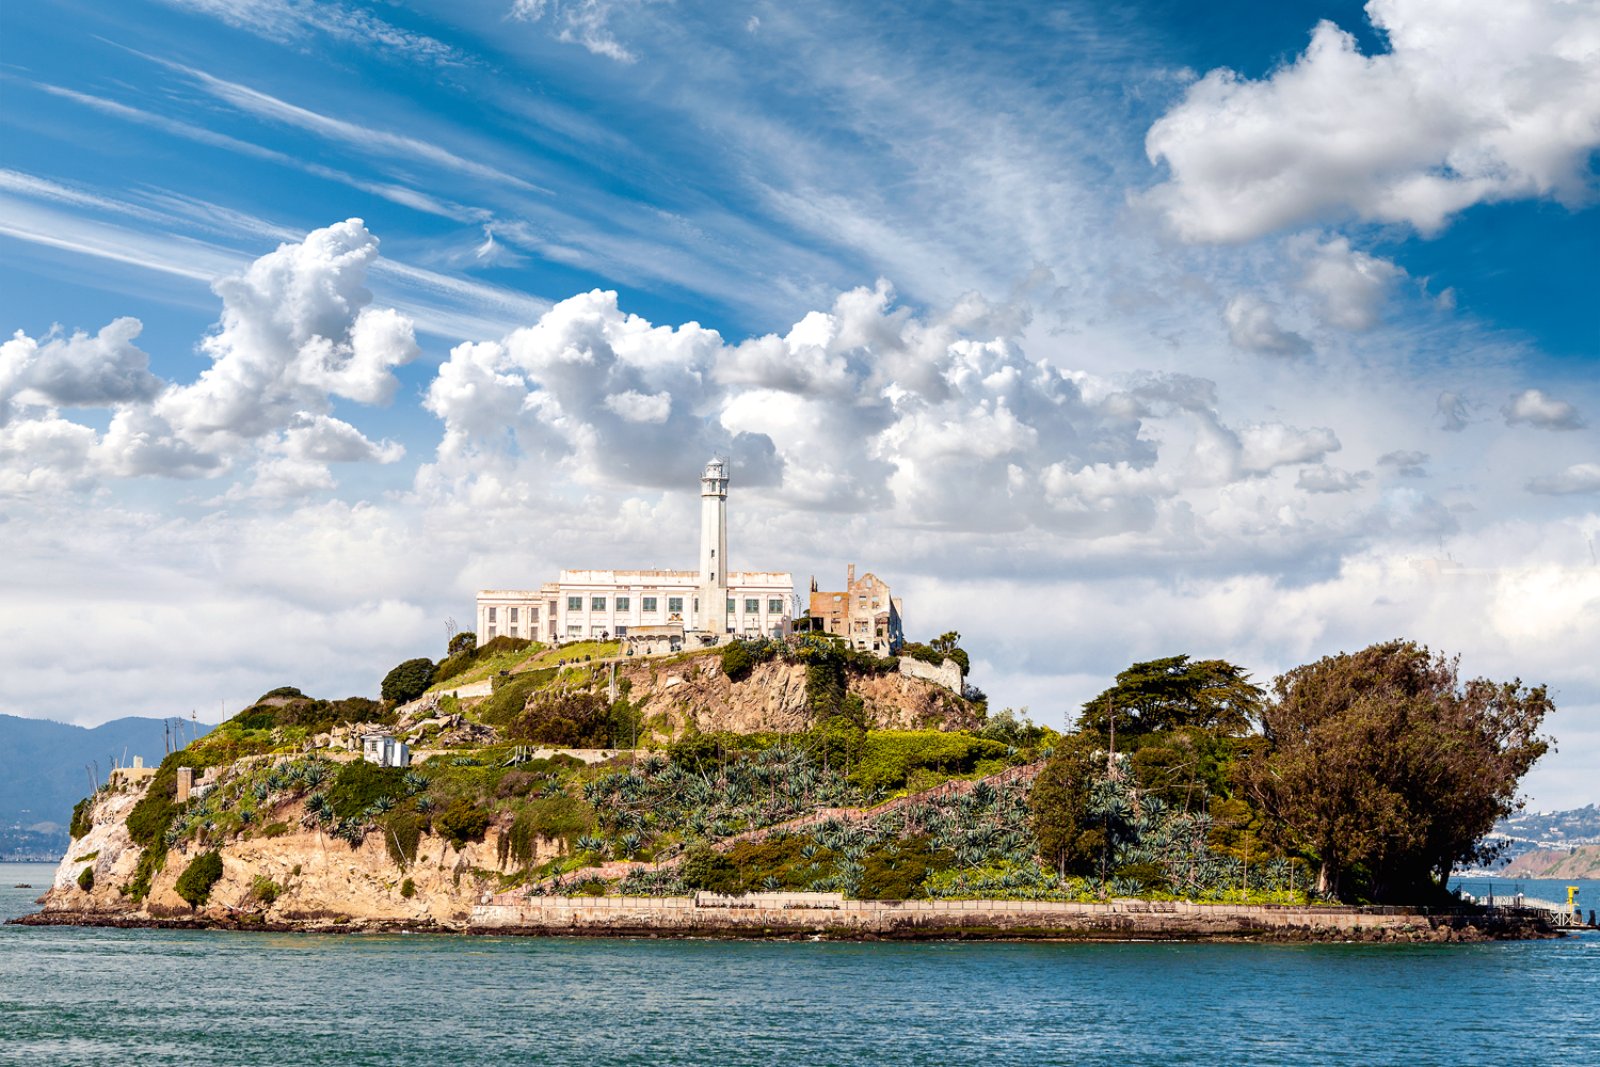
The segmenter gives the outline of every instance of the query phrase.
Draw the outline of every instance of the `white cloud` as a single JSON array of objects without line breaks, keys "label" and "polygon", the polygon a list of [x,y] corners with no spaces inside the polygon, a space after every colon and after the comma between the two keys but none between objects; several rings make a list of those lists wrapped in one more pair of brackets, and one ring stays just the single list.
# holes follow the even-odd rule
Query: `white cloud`
[{"label": "white cloud", "polygon": [[460,65],[466,61],[458,51],[429,36],[400,28],[366,11],[323,0],[163,0],[168,4],[205,14],[268,39],[281,42],[297,40],[316,33],[408,62],[423,62],[446,67]]},{"label": "white cloud", "polygon": [[1389,52],[1363,57],[1353,37],[1327,21],[1317,23],[1305,53],[1259,82],[1225,69],[1212,70],[1148,131],[1146,146],[1150,161],[1167,165],[1170,177],[1148,195],[1179,233],[1191,240],[1240,241],[1287,227],[1348,216],[1408,224],[1426,235],[1438,232],[1454,214],[1476,203],[1549,196],[1575,205],[1590,196],[1589,158],[1600,142],[1600,16],[1593,4],[1557,0],[1372,0],[1365,9],[1373,25],[1387,36]]},{"label": "white cloud", "polygon": [[10,405],[78,406],[101,407],[152,400],[164,383],[149,371],[149,356],[133,344],[143,328],[138,319],[126,317],[115,320],[92,337],[80,331],[63,338],[56,331],[39,342],[18,330],[9,341],[0,344],[0,425],[7,420]]},{"label": "white cloud", "polygon": [[1401,475],[1407,477],[1423,477],[1426,473],[1424,466],[1430,458],[1428,454],[1413,450],[1396,450],[1381,455],[1376,461],[1377,465],[1392,467]]},{"label": "white cloud", "polygon": [[1234,297],[1225,308],[1224,317],[1232,343],[1242,350],[1281,356],[1295,356],[1307,354],[1311,349],[1310,343],[1301,335],[1280,326],[1276,319],[1276,308],[1258,296],[1246,293]]},{"label": "white cloud", "polygon": [[592,53],[624,64],[636,62],[637,55],[618,41],[608,23],[618,7],[636,7],[650,0],[514,0],[510,13],[513,19],[530,22],[538,22],[547,18],[557,28],[557,39],[565,43],[576,43]]},{"label": "white cloud", "polygon": [[283,435],[282,450],[287,457],[300,461],[331,462],[358,462],[369,461],[387,464],[396,462],[405,456],[405,447],[391,441],[373,442],[349,423],[324,415],[301,412],[296,415]]},{"label": "white cloud", "polygon": [[1301,469],[1297,477],[1296,487],[1308,492],[1321,494],[1342,493],[1350,492],[1360,487],[1361,483],[1371,477],[1367,472],[1353,472],[1328,466],[1324,464],[1314,467],[1306,467]]},{"label": "white cloud", "polygon": [[1544,495],[1562,495],[1583,494],[1600,492],[1600,463],[1578,463],[1570,466],[1558,474],[1536,477],[1527,482],[1527,489],[1531,492]]},{"label": "white cloud", "polygon": [[1352,249],[1346,237],[1336,237],[1306,249],[1304,254],[1306,266],[1300,286],[1318,300],[1322,318],[1330,325],[1353,331],[1369,330],[1377,324],[1382,306],[1393,284],[1404,272],[1389,261]]},{"label": "white cloud", "polygon": [[606,396],[604,406],[628,422],[660,424],[666,422],[671,412],[671,398],[669,393],[644,394],[634,390]]},{"label": "white cloud", "polygon": [[158,400],[154,409],[188,440],[259,438],[287,424],[298,411],[325,409],[332,395],[367,404],[387,404],[398,384],[391,371],[418,355],[410,321],[392,310],[367,307],[372,295],[363,287],[365,272],[377,255],[377,241],[357,218],[312,232],[299,244],[287,244],[255,261],[243,274],[221,280],[213,287],[224,302],[220,328],[201,345],[213,362],[194,383],[172,389]]},{"label": "white cloud", "polygon": [[1436,410],[1441,420],[1440,425],[1443,430],[1454,433],[1464,430],[1470,420],[1471,404],[1456,391],[1447,390],[1440,393],[1436,405]]},{"label": "white cloud", "polygon": [[1339,451],[1341,446],[1336,434],[1329,428],[1301,430],[1277,422],[1244,427],[1239,434],[1241,449],[1239,462],[1242,469],[1249,472],[1265,472],[1280,466],[1319,462],[1329,453]]},{"label": "white cloud", "polygon": [[1574,430],[1583,428],[1586,424],[1575,406],[1568,402],[1551,397],[1540,390],[1531,388],[1514,395],[1502,410],[1507,425],[1521,424],[1550,430]]}]

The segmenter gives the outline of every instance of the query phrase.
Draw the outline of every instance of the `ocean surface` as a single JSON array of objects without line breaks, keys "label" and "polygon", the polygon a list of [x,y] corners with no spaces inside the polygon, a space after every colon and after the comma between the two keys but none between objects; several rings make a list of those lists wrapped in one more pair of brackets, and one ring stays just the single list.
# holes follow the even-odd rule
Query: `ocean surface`
[{"label": "ocean surface", "polygon": [[[613,1065],[1234,1064],[1400,1064],[1571,1065],[1600,1063],[1600,933],[1544,942],[1450,945],[847,943],[296,935],[0,926],[0,1063],[155,1065],[340,1065],[553,1064]],[[0,918],[28,913],[51,878],[49,865],[0,864]],[[1600,906],[1600,885],[1585,883],[1585,905]]]}]

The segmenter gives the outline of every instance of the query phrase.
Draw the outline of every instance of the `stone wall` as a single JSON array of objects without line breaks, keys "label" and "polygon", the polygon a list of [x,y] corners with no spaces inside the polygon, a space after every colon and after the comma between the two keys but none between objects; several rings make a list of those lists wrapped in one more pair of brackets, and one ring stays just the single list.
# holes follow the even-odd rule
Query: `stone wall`
[{"label": "stone wall", "polygon": [[960,667],[953,659],[946,658],[941,665],[936,666],[908,656],[903,656],[899,658],[899,673],[940,685],[959,695],[963,695],[964,681]]},{"label": "stone wall", "polygon": [[[1457,940],[1497,935],[1484,916],[1430,915],[1415,910],[1233,905],[1128,900],[1098,903],[963,900],[877,901],[845,900],[840,894],[782,893],[727,897],[703,893],[691,898],[599,897],[537,897],[513,904],[484,902],[473,909],[468,924],[473,931],[613,935],[639,934],[883,937],[908,939],[957,937],[1136,938],[1259,937],[1285,939],[1349,937],[1384,940]],[[1526,923],[1506,922],[1503,935],[1527,936]]]}]

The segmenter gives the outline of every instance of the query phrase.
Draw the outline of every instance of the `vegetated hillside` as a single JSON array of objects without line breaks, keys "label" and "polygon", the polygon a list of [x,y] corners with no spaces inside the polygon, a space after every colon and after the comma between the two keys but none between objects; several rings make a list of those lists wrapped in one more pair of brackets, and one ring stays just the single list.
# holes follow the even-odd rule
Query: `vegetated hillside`
[{"label": "vegetated hillside", "polygon": [[[460,674],[490,664],[493,692],[468,701],[428,690],[441,666],[423,658],[403,662],[383,681],[389,699],[315,700],[290,687],[273,691],[192,746],[167,758],[147,788],[88,797],[73,813],[73,848],[59,869],[48,909],[176,916],[201,907],[278,922],[335,916],[458,924],[485,892],[679,895],[693,891],[832,890],[856,897],[974,897],[1084,901],[1119,896],[1295,903],[1316,891],[1346,901],[1425,903],[1441,899],[1450,871],[1472,857],[1545,743],[1536,731],[1549,702],[1541,689],[1458,682],[1451,662],[1403,641],[1327,658],[1281,677],[1271,700],[1238,666],[1182,656],[1133,665],[1089,704],[1069,736],[943,691],[904,690],[891,664],[809,636],[789,643],[742,642],[711,652],[642,662],[551,661],[537,648],[452,649]],[[360,733],[380,725],[413,745],[414,766],[386,769],[360,760]],[[203,794],[177,802],[179,768],[200,771]]]},{"label": "vegetated hillside", "polygon": [[1499,872],[1501,877],[1551,879],[1600,879],[1600,845],[1589,845],[1563,849],[1542,849],[1521,854]]},{"label": "vegetated hillside", "polygon": [[[122,718],[91,728],[45,720],[0,715],[0,856],[20,845],[49,850],[49,855],[58,857],[67,846],[66,830],[74,804],[89,789],[86,765],[97,762],[102,781],[116,760],[130,763],[137,754],[153,766],[164,754],[164,723],[180,721],[133,717]],[[193,731],[203,734],[212,727],[181,719],[185,738]]]}]

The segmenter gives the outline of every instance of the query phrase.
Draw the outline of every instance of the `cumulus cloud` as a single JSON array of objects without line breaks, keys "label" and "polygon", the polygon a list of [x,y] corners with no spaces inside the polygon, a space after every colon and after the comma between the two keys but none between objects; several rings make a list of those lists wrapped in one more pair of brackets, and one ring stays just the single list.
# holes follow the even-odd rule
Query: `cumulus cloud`
[{"label": "cumulus cloud", "polygon": [[1398,450],[1381,455],[1376,461],[1379,466],[1393,467],[1401,475],[1407,477],[1423,477],[1426,473],[1424,466],[1430,458],[1427,453],[1411,450]]},{"label": "cumulus cloud", "polygon": [[1269,303],[1254,294],[1240,294],[1230,301],[1224,310],[1224,319],[1227,325],[1231,342],[1242,350],[1281,356],[1295,356],[1307,354],[1311,349],[1310,343],[1301,335],[1280,326],[1276,319],[1276,309]]},{"label": "cumulus cloud", "polygon": [[1448,432],[1456,433],[1462,431],[1468,424],[1472,406],[1458,393],[1446,390],[1440,393],[1435,409],[1440,417],[1440,428]]},{"label": "cumulus cloud", "polygon": [[388,404],[398,384],[391,371],[417,357],[412,322],[392,309],[370,308],[371,294],[363,286],[365,272],[378,254],[378,241],[357,218],[309,233],[302,242],[284,245],[255,261],[242,275],[223,279],[213,287],[224,303],[220,327],[201,346],[214,363],[192,384],[175,388],[156,401],[156,410],[187,437],[259,438],[283,426],[297,411],[327,408],[333,395],[366,404]]},{"label": "cumulus cloud", "polygon": [[1301,430],[1278,423],[1249,425],[1238,433],[1241,445],[1240,464],[1244,471],[1261,473],[1280,466],[1319,462],[1329,453],[1341,450],[1341,444],[1333,430],[1326,428]]},{"label": "cumulus cloud", "polygon": [[117,318],[93,336],[78,331],[65,338],[55,332],[38,341],[19,331],[0,346],[0,424],[4,423],[12,406],[31,405],[77,407],[103,407],[151,400],[162,387],[163,382],[149,371],[149,356],[133,344],[143,328],[138,318]]},{"label": "cumulus cloud", "polygon": [[1190,240],[1240,241],[1282,228],[1343,216],[1407,224],[1428,235],[1439,231],[1452,215],[1478,202],[1550,196],[1575,205],[1590,196],[1589,160],[1600,139],[1600,16],[1594,5],[1563,0],[1370,0],[1365,9],[1374,27],[1387,37],[1389,52],[1364,57],[1352,36],[1326,20],[1316,25],[1305,53],[1262,80],[1248,80],[1228,69],[1213,70],[1189,88],[1183,100],[1153,125],[1145,141],[1150,160],[1167,166],[1170,177],[1148,194],[1176,230]]},{"label": "cumulus cloud", "polygon": [[1543,495],[1570,495],[1600,492],[1600,463],[1578,463],[1570,466],[1557,474],[1532,478],[1525,487],[1531,492]]},{"label": "cumulus cloud", "polygon": [[[353,426],[329,415],[336,398],[370,406],[390,403],[399,383],[391,371],[418,356],[412,321],[391,308],[375,308],[362,282],[377,253],[377,241],[357,218],[315,231],[258,259],[240,274],[218,280],[213,287],[223,304],[220,322],[200,345],[213,362],[191,383],[166,383],[150,373],[148,356],[133,343],[143,328],[137,318],[118,318],[97,332],[33,339],[20,332],[0,346],[0,427],[7,427],[9,443],[0,453],[1,486],[11,493],[86,485],[101,477],[208,477],[231,470],[240,460],[270,464],[269,481],[276,486],[326,486],[332,477],[311,467],[328,462],[395,462],[405,450],[393,442],[372,443]],[[60,408],[109,408],[104,431],[62,417]]]},{"label": "cumulus cloud", "polygon": [[1354,331],[1365,331],[1376,325],[1382,306],[1392,284],[1405,273],[1391,262],[1353,249],[1346,238],[1338,237],[1307,247],[1305,254],[1305,271],[1300,283],[1302,289],[1317,299],[1321,316],[1328,325]]},{"label": "cumulus cloud", "polygon": [[1353,472],[1322,464],[1315,467],[1306,467],[1300,470],[1296,482],[1296,487],[1307,492],[1321,494],[1346,493],[1359,488],[1362,482],[1370,478],[1369,472]]},{"label": "cumulus cloud", "polygon": [[1560,430],[1574,430],[1583,428],[1586,424],[1577,409],[1570,403],[1549,396],[1539,389],[1527,389],[1511,397],[1509,402],[1502,410],[1507,425],[1527,425],[1543,429]]},{"label": "cumulus cloud", "polygon": [[592,291],[558,303],[535,324],[515,331],[500,341],[457,345],[431,385],[424,405],[445,423],[439,460],[474,476],[494,457],[565,463],[571,474],[591,483],[662,487],[685,484],[713,452],[730,455],[746,486],[776,482],[778,467],[770,441],[759,433],[729,432],[716,422],[717,392],[710,379],[722,337],[692,322],[676,329],[656,326],[619,310],[615,292]]}]

